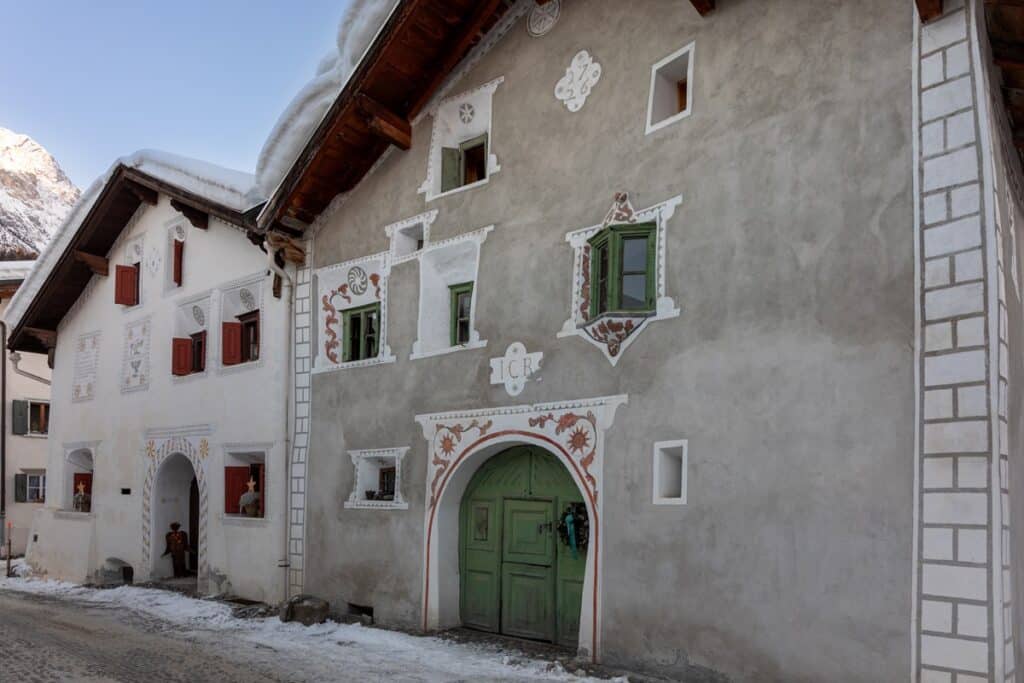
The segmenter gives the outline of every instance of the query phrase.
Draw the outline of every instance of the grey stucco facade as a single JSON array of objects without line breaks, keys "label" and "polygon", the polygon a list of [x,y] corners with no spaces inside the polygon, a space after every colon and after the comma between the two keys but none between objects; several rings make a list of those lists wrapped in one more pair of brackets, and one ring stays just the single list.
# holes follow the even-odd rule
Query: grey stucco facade
[{"label": "grey stucco facade", "polygon": [[[410,358],[422,333],[422,260],[382,257],[388,361],[379,364],[329,367],[313,362],[308,394],[308,456],[304,450],[302,590],[324,596],[337,607],[370,605],[379,624],[422,629],[433,451],[418,416],[625,395],[602,435],[599,652],[602,661],[663,673],[747,681],[896,681],[919,676],[916,575],[919,407],[916,215],[919,152],[915,146],[916,24],[912,1],[737,0],[723,5],[710,22],[678,0],[646,0],[641,4],[570,0],[550,33],[534,38],[519,19],[451,81],[445,94],[452,97],[503,77],[491,98],[490,149],[500,167],[484,185],[431,199],[418,192],[429,168],[436,106],[414,123],[412,149],[388,154],[355,191],[337,199],[312,227],[311,271],[392,250],[386,226],[435,209],[427,247],[493,225],[479,243],[473,324],[485,346]],[[649,322],[615,361],[578,336],[559,336],[573,300],[573,252],[565,234],[601,222],[616,194],[625,191],[637,211],[682,196],[665,227],[665,290],[680,314]],[[645,135],[652,63],[693,42],[692,115]],[[350,450],[402,448],[400,488],[407,509],[345,508],[357,476]],[[675,438],[688,441],[687,501],[679,506],[652,505],[652,447]],[[544,355],[542,369],[517,397],[490,382],[491,365],[514,341]],[[601,65],[601,75],[579,111],[570,111],[552,92],[580,49]],[[328,340],[320,323],[324,295],[335,284],[311,277],[303,323],[314,358]],[[1020,329],[1018,298],[1010,329]]]}]

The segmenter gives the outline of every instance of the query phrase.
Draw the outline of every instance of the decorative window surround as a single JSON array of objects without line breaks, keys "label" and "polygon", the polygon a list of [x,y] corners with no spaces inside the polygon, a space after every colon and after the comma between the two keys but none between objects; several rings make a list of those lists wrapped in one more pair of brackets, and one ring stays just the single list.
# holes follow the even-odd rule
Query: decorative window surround
[{"label": "decorative window surround", "polygon": [[76,341],[72,388],[72,401],[76,403],[92,400],[95,396],[101,340],[102,336],[100,330],[79,335]]},{"label": "decorative window surround", "polygon": [[[64,455],[64,472],[61,478],[64,483],[53,497],[57,502],[61,510],[76,514],[92,514],[92,512],[84,513],[73,510],[73,482],[75,473],[95,473],[97,451],[101,441],[82,441],[80,442],[66,442],[62,444]],[[93,485],[93,496],[95,496],[95,479]],[[90,510],[95,511],[95,503]]]},{"label": "decorative window surround", "polygon": [[219,287],[220,295],[220,322],[235,322],[235,316],[255,309],[259,311],[260,354],[257,360],[227,366],[223,364],[223,350],[220,338],[221,327],[217,324],[217,340],[209,338],[208,363],[212,354],[216,356],[216,366],[218,375],[231,374],[261,367],[266,356],[264,349],[266,342],[266,334],[263,283],[267,276],[265,270],[260,272],[224,283]]},{"label": "decorative window surround", "polygon": [[186,338],[198,332],[206,332],[204,369],[184,375],[172,375],[172,382],[178,384],[207,376],[210,367],[211,351],[219,341],[219,336],[210,323],[213,315],[212,306],[213,289],[204,292],[179,299],[176,303],[177,309],[175,317],[173,338]]},{"label": "decorative window surround", "polygon": [[[652,66],[645,136],[690,116],[693,109],[693,94],[695,49],[695,41],[664,58]],[[669,116],[662,116],[655,120],[656,114],[670,105],[676,94],[675,86],[684,65],[686,70],[687,97],[685,109]],[[671,98],[668,105],[663,101],[662,96]],[[666,94],[663,89],[670,86],[673,90]],[[679,64],[685,58],[686,64]]]},{"label": "decorative window surround", "polygon": [[[681,194],[639,211],[634,210],[626,192],[617,193],[614,202],[601,224],[573,231],[566,235],[566,240],[574,250],[574,262],[572,280],[572,300],[570,314],[557,338],[578,336],[601,349],[611,364],[615,366],[623,353],[649,323],[677,317],[681,314],[673,298],[666,295],[666,236],[667,224],[682,201]],[[656,253],[655,257],[656,307],[653,314],[606,314],[589,320],[590,300],[590,247],[587,241],[596,233],[609,225],[643,223],[656,223]]]},{"label": "decorative window surround", "polygon": [[[407,502],[403,499],[401,491],[402,480],[401,475],[401,462],[409,447],[381,449],[348,451],[355,470],[353,489],[348,500],[344,504],[345,509],[355,509],[404,510],[409,507]],[[385,467],[395,467],[394,499],[390,501],[384,500],[370,500],[365,497],[365,490],[377,490],[379,470]]]},{"label": "decorative window surround", "polygon": [[[320,309],[318,317],[318,346],[313,374],[391,363],[395,361],[388,343],[388,318],[387,285],[390,272],[389,252],[376,254],[321,268],[316,271],[316,279]],[[374,358],[345,362],[341,360],[343,334],[341,313],[345,310],[380,302],[380,325],[378,347],[378,355]]]},{"label": "decorative window surround", "polygon": [[628,401],[627,395],[618,395],[579,400],[419,415],[415,417],[428,444],[424,520],[424,553],[423,630],[437,630],[459,625],[459,582],[457,545],[460,501],[472,475],[489,457],[511,446],[528,444],[541,447],[555,455],[570,473],[587,506],[592,538],[587,550],[579,635],[579,652],[597,661],[601,652],[602,594],[603,574],[598,571],[602,565],[603,509],[605,433],[611,426],[618,407]]},{"label": "decorative window surround", "polygon": [[[416,259],[422,251],[430,245],[430,232],[431,226],[437,217],[439,211],[435,209],[386,226],[385,230],[390,242],[390,264],[395,265]],[[417,226],[421,227],[423,244],[422,248],[409,250],[403,253],[401,241],[412,239],[405,235],[406,231]]]},{"label": "decorative window surround", "polygon": [[449,318],[450,304],[449,286],[469,282],[477,283],[479,269],[480,249],[488,234],[495,228],[491,225],[431,245],[423,249],[419,256],[420,262],[420,295],[417,325],[417,339],[413,345],[410,360],[434,357],[464,350],[484,348],[487,340],[481,340],[475,326],[477,311],[478,287],[473,286],[470,332],[470,341],[466,344],[451,347]]},{"label": "decorative window surround", "polygon": [[180,291],[184,285],[180,286],[173,282],[174,245],[175,241],[185,242],[188,232],[184,218],[177,217],[166,222],[165,259],[166,267],[164,271],[163,284],[164,288],[163,295],[167,296]]},{"label": "decorative window surround", "polygon": [[[493,174],[501,170],[497,157],[493,152],[492,109],[493,94],[499,85],[504,82],[504,77],[499,77],[474,89],[443,100],[438,104],[434,117],[428,159],[427,177],[417,192],[426,194],[427,201],[454,194],[487,184]],[[487,135],[487,171],[484,179],[441,192],[441,176],[442,148],[457,146],[482,135]]]},{"label": "decorative window surround", "polygon": [[685,439],[679,440],[656,442],[653,447],[652,474],[652,500],[654,505],[685,505],[687,501],[688,443]]},{"label": "decorative window surround", "polygon": [[144,284],[146,267],[145,248],[145,234],[125,239],[121,260],[121,264],[127,266],[138,264],[139,268],[138,279],[138,293],[136,305],[131,306],[119,306],[123,313],[126,314],[138,311],[144,302]]}]

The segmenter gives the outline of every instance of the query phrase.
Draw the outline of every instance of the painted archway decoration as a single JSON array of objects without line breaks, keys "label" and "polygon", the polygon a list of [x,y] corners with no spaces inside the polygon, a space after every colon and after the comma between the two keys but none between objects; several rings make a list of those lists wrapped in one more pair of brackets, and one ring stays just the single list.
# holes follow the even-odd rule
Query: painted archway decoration
[{"label": "painted archway decoration", "polygon": [[[416,416],[428,445],[424,548],[423,628],[434,631],[442,626],[442,612],[457,609],[457,590],[451,591],[453,577],[442,568],[448,558],[440,558],[441,548],[451,548],[452,538],[457,539],[457,525],[445,511],[457,506],[469,476],[491,454],[511,445],[525,444],[536,445],[555,455],[566,468],[581,491],[590,516],[592,540],[589,546],[580,627],[580,651],[596,659],[600,650],[601,573],[602,494],[605,432],[611,426],[617,407],[627,402],[627,395],[617,395],[574,401],[504,407]],[[461,487],[452,484],[457,479]]]},{"label": "painted archway decoration", "polygon": [[152,541],[153,497],[157,474],[162,463],[173,454],[181,454],[190,462],[195,473],[199,494],[199,519],[198,558],[197,562],[199,587],[203,588],[208,575],[207,535],[208,517],[208,478],[205,464],[209,456],[209,427],[189,427],[173,430],[152,430],[146,434],[143,455],[147,462],[145,478],[142,491],[142,570],[146,573],[151,571],[153,554]]}]

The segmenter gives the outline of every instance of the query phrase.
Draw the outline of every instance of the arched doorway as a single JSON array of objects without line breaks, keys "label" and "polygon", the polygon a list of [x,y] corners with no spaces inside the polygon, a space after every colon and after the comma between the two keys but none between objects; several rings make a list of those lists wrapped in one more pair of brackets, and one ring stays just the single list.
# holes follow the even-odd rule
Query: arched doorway
[{"label": "arched doorway", "polygon": [[[198,548],[198,540],[193,540],[192,533],[198,534],[199,525],[198,512],[198,496],[192,491],[197,490],[196,474],[191,461],[182,453],[173,453],[164,459],[157,468],[153,482],[152,505],[152,547],[156,550],[152,554],[151,578],[155,580],[165,580],[173,577],[172,556],[163,555],[166,543],[165,538],[173,522],[179,524],[182,531],[189,532],[189,543],[191,548]],[[190,568],[198,561],[194,557],[189,563]]]},{"label": "arched doorway", "polygon": [[[540,447],[522,445],[503,450],[482,465],[469,482],[460,504],[460,610],[463,625],[474,629],[571,646],[578,645],[581,607],[587,559],[584,536],[586,513],[582,494],[560,459]],[[567,516],[573,516],[576,520],[560,525]]]}]

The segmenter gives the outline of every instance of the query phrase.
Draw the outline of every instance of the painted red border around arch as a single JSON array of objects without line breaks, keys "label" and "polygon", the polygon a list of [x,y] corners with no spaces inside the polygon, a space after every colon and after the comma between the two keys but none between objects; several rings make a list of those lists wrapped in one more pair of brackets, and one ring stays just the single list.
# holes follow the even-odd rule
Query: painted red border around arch
[{"label": "painted red border around arch", "polygon": [[450,476],[464,459],[483,444],[504,436],[523,436],[550,444],[572,468],[575,473],[577,484],[583,482],[583,490],[590,504],[590,512],[595,522],[593,526],[593,561],[592,628],[591,657],[597,658],[598,622],[598,614],[600,519],[594,492],[586,484],[586,479],[575,461],[560,443],[542,433],[518,429],[508,429],[485,435],[468,445],[451,464],[443,476],[438,492],[430,509],[428,520],[426,542],[427,553],[425,571],[423,609],[423,628],[427,631],[430,597],[431,541],[437,505],[442,498]]}]

